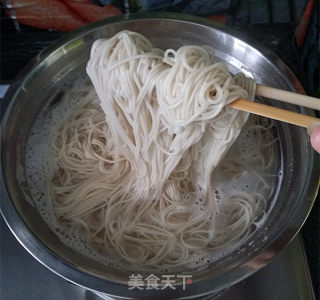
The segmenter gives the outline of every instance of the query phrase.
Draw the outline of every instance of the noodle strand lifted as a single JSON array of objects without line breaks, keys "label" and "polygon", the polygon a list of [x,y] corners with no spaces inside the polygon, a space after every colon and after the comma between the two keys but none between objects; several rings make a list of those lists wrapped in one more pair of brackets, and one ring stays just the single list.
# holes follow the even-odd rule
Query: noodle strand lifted
[{"label": "noodle strand lifted", "polygon": [[[214,61],[213,51],[210,47],[184,46],[175,51],[171,49],[164,51],[156,48],[143,36],[135,32],[123,31],[108,39],[96,41],[92,47],[90,60],[87,65],[87,70],[100,101],[95,100],[94,92],[68,118],[53,139],[53,154],[57,164],[52,175],[51,188],[54,211],[60,221],[85,234],[99,250],[106,254],[114,252],[133,265],[163,269],[170,267],[189,265],[199,254],[227,247],[246,237],[253,222],[265,210],[265,196],[258,193],[235,192],[219,206],[219,197],[212,187],[212,175],[215,169],[238,136],[249,115],[226,106],[239,97],[254,100],[255,82],[239,74],[232,76],[223,63]],[[267,167],[264,157],[258,162]],[[265,142],[272,143],[272,137]],[[267,185],[261,180],[263,186]]]}]

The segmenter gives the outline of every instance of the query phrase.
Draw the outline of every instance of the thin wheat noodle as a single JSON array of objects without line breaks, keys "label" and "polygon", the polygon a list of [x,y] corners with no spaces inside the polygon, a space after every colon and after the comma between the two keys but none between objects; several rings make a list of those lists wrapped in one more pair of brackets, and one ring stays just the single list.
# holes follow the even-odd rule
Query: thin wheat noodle
[{"label": "thin wheat noodle", "polygon": [[[190,264],[198,254],[228,247],[244,239],[249,233],[250,226],[266,207],[265,196],[257,192],[251,194],[244,192],[235,193],[226,200],[224,204],[218,205],[218,197],[212,188],[211,178],[215,169],[239,134],[249,115],[230,108],[226,105],[239,97],[253,100],[256,83],[240,74],[232,76],[223,63],[214,61],[213,49],[207,46],[184,46],[176,50],[169,49],[164,52],[156,48],[142,35],[128,31],[122,31],[111,38],[97,41],[93,44],[87,70],[100,100],[99,104],[88,98],[65,120],[53,138],[53,154],[57,165],[53,173],[50,188],[55,214],[60,221],[86,234],[87,239],[107,252],[112,249],[126,261],[138,266],[162,269]],[[264,126],[256,125],[253,129],[266,147],[274,141],[266,132]],[[250,167],[240,163],[235,170],[230,160],[226,159],[224,176]],[[257,163],[267,174],[269,166],[262,154]],[[267,182],[261,177],[260,185],[271,192]]]}]

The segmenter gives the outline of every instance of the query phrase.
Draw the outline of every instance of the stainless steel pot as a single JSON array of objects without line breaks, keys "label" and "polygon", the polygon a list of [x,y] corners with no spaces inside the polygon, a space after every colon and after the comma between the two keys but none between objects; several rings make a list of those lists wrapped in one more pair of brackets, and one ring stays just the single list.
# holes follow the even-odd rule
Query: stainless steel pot
[{"label": "stainless steel pot", "polygon": [[[25,181],[25,146],[29,130],[40,111],[48,101],[54,101],[60,89],[79,74],[84,73],[91,45],[95,39],[110,36],[124,29],[140,32],[161,48],[176,48],[184,44],[211,44],[216,50],[216,55],[227,63],[232,72],[239,70],[254,77],[260,83],[288,90],[301,90],[301,86],[293,74],[280,59],[270,52],[251,41],[247,43],[235,33],[224,27],[213,22],[200,18],[183,15],[161,13],[129,17],[125,16],[113,18],[89,25],[66,36],[34,58],[23,71],[10,89],[2,106],[1,145],[1,208],[2,214],[13,233],[20,242],[36,259],[54,272],[70,281],[90,289],[121,297],[136,298],[168,299],[192,296],[220,291],[252,274],[266,264],[291,241],[301,227],[311,208],[319,186],[319,157],[312,149],[305,129],[283,123],[276,124],[279,141],[282,176],[279,180],[275,196],[275,203],[263,227],[256,230],[246,243],[205,270],[193,273],[193,283],[183,290],[181,284],[177,284],[175,290],[167,289],[155,291],[128,290],[129,273],[106,267],[78,253],[60,241],[41,218],[36,209],[25,200],[28,195],[28,185],[19,184]],[[289,108],[294,111],[305,112],[303,108],[277,103],[273,105]]]}]

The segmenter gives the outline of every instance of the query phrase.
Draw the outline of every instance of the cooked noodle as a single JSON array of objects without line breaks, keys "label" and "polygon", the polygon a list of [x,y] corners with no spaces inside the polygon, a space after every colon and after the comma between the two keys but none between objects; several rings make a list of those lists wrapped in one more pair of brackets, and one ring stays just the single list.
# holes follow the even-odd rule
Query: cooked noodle
[{"label": "cooked noodle", "polygon": [[[53,139],[53,152],[55,163],[50,188],[55,214],[60,221],[74,230],[83,232],[96,248],[105,253],[114,251],[125,260],[135,265],[162,269],[191,263],[198,254],[225,248],[242,240],[249,234],[250,227],[266,208],[266,199],[274,189],[262,173],[269,173],[272,166],[272,157],[268,163],[261,151],[255,159],[256,169],[243,162],[234,161],[227,156],[220,167],[216,168],[238,136],[249,115],[226,106],[239,97],[252,100],[255,92],[255,82],[239,74],[233,77],[222,62],[214,62],[213,51],[210,47],[184,46],[175,51],[171,49],[164,52],[153,47],[147,39],[135,32],[123,31],[109,39],[96,41],[92,48],[87,70],[101,102],[94,101],[94,90],[62,124]],[[251,193],[244,191],[235,192],[222,199],[212,187],[219,176],[232,180],[240,176],[245,169],[258,173],[257,185]],[[250,127],[263,148],[275,141],[267,127],[255,124]]]}]

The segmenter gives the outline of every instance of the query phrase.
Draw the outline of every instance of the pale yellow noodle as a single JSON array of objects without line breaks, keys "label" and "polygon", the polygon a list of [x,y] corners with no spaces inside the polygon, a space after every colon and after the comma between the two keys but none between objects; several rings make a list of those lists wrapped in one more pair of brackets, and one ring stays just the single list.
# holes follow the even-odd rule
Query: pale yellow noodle
[{"label": "pale yellow noodle", "polygon": [[[224,64],[213,61],[213,51],[210,47],[184,46],[175,51],[171,49],[164,52],[153,47],[149,41],[138,33],[123,31],[109,39],[96,41],[92,47],[90,60],[86,68],[101,102],[94,101],[88,96],[60,127],[53,140],[53,153],[56,163],[51,182],[51,190],[55,214],[60,220],[84,232],[90,241],[101,247],[106,254],[112,249],[125,260],[135,265],[160,269],[190,264],[196,255],[226,247],[246,237],[253,222],[265,209],[265,198],[259,194],[238,193],[232,196],[218,209],[217,196],[211,187],[210,176],[240,132],[249,115],[225,106],[239,97],[253,99],[255,87],[255,82],[240,75],[232,76]],[[271,145],[272,139],[263,126],[257,125],[253,129],[263,142],[263,146]],[[247,167],[239,164],[235,171],[226,158],[224,175]],[[267,171],[268,163],[262,155],[256,163]],[[266,184],[261,176],[261,184]]]}]

